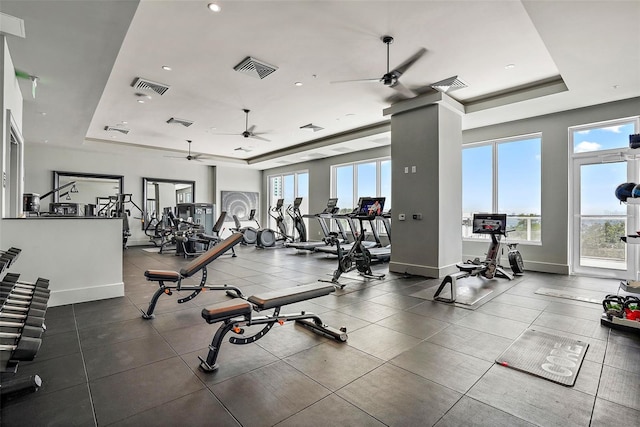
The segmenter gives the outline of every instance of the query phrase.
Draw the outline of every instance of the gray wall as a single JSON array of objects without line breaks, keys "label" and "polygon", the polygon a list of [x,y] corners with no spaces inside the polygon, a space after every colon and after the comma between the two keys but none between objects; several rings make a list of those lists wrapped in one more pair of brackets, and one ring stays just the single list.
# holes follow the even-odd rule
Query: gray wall
[{"label": "gray wall", "polygon": [[[567,274],[569,270],[568,242],[569,238],[569,191],[570,187],[568,127],[640,115],[640,98],[626,100],[610,103],[491,126],[463,131],[463,144],[538,132],[542,132],[542,245],[519,245],[519,249],[525,261],[525,268],[533,270]],[[463,242],[463,258],[481,255],[486,252],[486,243]]]}]

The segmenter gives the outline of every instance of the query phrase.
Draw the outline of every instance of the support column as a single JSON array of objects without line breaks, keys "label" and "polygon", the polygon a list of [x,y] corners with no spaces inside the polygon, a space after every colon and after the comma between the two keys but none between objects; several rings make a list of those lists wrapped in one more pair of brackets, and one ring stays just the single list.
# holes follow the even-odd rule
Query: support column
[{"label": "support column", "polygon": [[455,263],[460,262],[462,250],[461,228],[462,196],[461,157],[462,135],[461,125],[463,106],[445,94],[439,92],[428,96],[415,98],[400,102],[384,110],[384,115],[391,115],[392,192],[393,196],[392,211],[393,231],[392,256],[389,268],[393,272],[440,278],[456,270]]}]

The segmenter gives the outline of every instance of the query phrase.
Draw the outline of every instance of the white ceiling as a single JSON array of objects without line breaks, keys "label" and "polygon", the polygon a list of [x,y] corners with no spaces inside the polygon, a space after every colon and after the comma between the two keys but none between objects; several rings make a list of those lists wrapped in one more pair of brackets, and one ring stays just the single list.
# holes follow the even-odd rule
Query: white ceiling
[{"label": "white ceiling", "polygon": [[[220,1],[221,13],[209,12],[206,1],[15,1],[1,0],[0,12],[24,19],[27,38],[7,37],[15,67],[39,77],[36,99],[31,98],[29,81],[21,81],[25,102],[23,129],[26,142],[69,146],[100,151],[132,149],[136,153],[155,155],[187,154],[187,139],[193,140],[192,152],[210,154],[209,164],[229,163],[262,169],[389,143],[388,118],[381,114],[397,92],[379,82],[330,84],[340,80],[378,78],[386,73],[386,47],[379,38],[387,33],[396,39],[390,47],[391,69],[424,47],[428,52],[399,79],[404,85],[422,94],[431,83],[457,75],[469,85],[450,94],[466,107],[462,128],[470,128],[640,96],[640,1]],[[235,71],[233,67],[249,55],[279,68],[262,80]],[[164,95],[134,89],[131,85],[137,76],[171,86]],[[250,109],[249,123],[270,142],[240,136],[246,125],[243,109]],[[345,143],[345,133],[360,128],[358,143]],[[190,127],[165,122],[172,117],[194,121]],[[103,130],[107,125],[129,129],[128,135]],[[315,132],[299,129],[310,122],[325,129]],[[142,105],[136,92],[152,96]]]}]

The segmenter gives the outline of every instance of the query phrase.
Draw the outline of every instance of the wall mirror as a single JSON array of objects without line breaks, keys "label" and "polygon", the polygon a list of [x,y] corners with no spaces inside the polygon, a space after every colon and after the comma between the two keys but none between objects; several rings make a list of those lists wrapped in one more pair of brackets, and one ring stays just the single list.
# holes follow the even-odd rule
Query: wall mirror
[{"label": "wall mirror", "polygon": [[[48,193],[41,196],[41,210],[60,213],[50,207],[49,202],[61,205],[69,204],[73,207],[77,204],[77,216],[111,216],[107,208],[110,203],[103,203],[104,200],[116,201],[117,195],[123,193],[124,179],[122,175],[112,175],[70,172],[53,171],[53,187]],[[46,200],[50,193],[52,200]]]},{"label": "wall mirror", "polygon": [[165,210],[168,209],[174,212],[177,205],[181,203],[195,203],[195,181],[187,181],[167,179],[151,178],[144,177],[143,180],[143,191],[144,229],[146,230],[151,223],[162,222]]}]

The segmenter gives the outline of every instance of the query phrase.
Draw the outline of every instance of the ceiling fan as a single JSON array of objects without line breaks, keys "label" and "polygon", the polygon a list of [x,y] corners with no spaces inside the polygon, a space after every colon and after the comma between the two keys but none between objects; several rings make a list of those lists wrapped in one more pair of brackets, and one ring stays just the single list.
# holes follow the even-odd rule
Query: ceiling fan
[{"label": "ceiling fan", "polygon": [[239,134],[235,133],[216,133],[216,135],[239,135],[245,138],[251,138],[261,140],[266,142],[270,142],[270,140],[260,136],[261,135],[265,134],[264,132],[260,133],[253,132],[256,126],[252,125],[250,128],[248,125],[248,117],[250,110],[246,109],[242,109],[246,116],[245,119],[245,130]]},{"label": "ceiling fan", "polygon": [[190,150],[191,146],[192,140],[186,140],[188,144],[188,154],[186,157],[182,156],[166,156],[164,157],[177,158],[185,158],[189,161],[193,160],[198,161],[202,161],[201,159],[205,155],[201,154],[198,154],[192,155]]},{"label": "ceiling fan", "polygon": [[333,83],[361,82],[381,82],[385,85],[394,89],[406,97],[410,98],[416,96],[414,92],[399,82],[399,78],[417,61],[426,53],[426,49],[422,48],[394,69],[392,70],[389,69],[390,55],[390,45],[394,40],[393,36],[385,35],[380,38],[387,47],[387,71],[381,78],[367,79],[362,79],[338,81],[330,82]]}]

